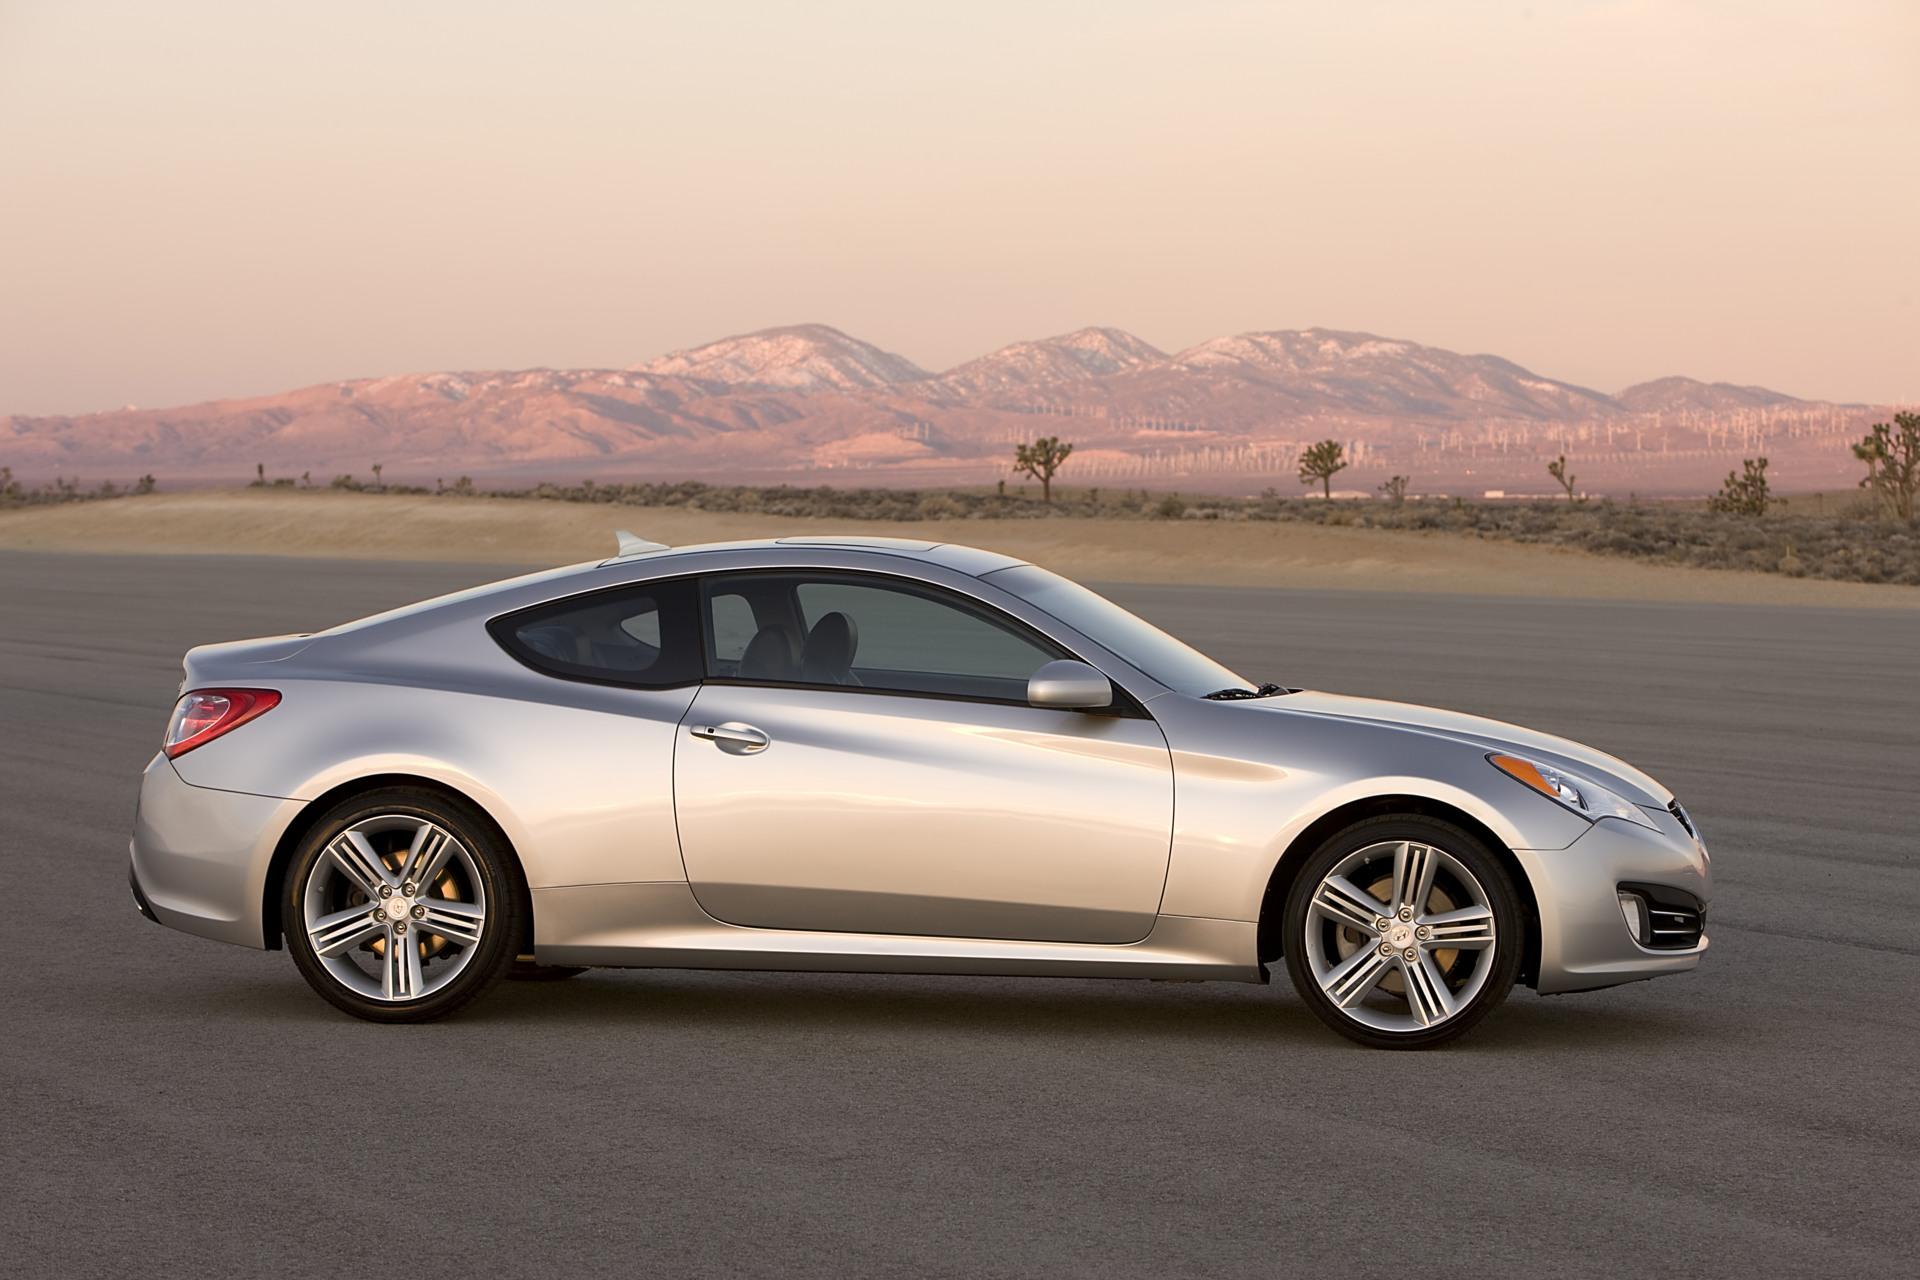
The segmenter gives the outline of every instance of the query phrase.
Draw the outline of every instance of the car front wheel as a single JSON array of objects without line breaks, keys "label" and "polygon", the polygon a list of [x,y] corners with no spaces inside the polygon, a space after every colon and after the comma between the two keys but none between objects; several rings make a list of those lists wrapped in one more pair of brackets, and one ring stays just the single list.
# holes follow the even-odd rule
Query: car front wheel
[{"label": "car front wheel", "polygon": [[476,810],[430,791],[393,787],[345,799],[319,818],[294,856],[284,883],[282,909],[289,949],[304,978],[330,1003],[361,1018],[386,1022],[425,1021],[447,1015],[482,993],[502,976],[515,959],[522,911],[519,886],[501,839]]},{"label": "car front wheel", "polygon": [[1418,816],[1372,818],[1338,833],[1312,854],[1296,878],[1284,908],[1283,946],[1290,975],[1305,1002],[1327,1025],[1361,1044],[1384,1048],[1427,1048],[1459,1038],[1504,999],[1516,980],[1524,935],[1517,895],[1507,870],[1481,840],[1453,824]]}]

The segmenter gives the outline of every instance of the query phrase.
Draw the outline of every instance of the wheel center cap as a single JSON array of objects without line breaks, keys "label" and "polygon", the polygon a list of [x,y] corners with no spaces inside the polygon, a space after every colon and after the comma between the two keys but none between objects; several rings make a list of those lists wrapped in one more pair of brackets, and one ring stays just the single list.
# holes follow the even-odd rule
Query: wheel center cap
[{"label": "wheel center cap", "polygon": [[1413,927],[1409,924],[1402,922],[1392,926],[1387,935],[1387,940],[1396,949],[1403,949],[1412,945],[1415,936]]},{"label": "wheel center cap", "polygon": [[384,900],[382,904],[383,910],[390,921],[399,921],[407,918],[412,904],[408,899],[397,894]]}]

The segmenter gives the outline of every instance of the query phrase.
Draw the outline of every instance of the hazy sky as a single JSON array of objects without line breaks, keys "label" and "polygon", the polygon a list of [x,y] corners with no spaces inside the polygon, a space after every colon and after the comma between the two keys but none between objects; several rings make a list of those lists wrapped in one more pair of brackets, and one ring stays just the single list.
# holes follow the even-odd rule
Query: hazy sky
[{"label": "hazy sky", "polygon": [[241,3],[0,0],[0,413],[153,406],[399,371],[630,363],[672,348],[772,324],[824,320],[937,369],[1016,339],[1111,323],[1172,350],[1220,333],[1317,325],[1358,329],[1516,359],[1540,372],[1609,390],[1674,371],[1838,399],[1920,400],[1920,3],[1880,3],[1489,3],[1338,0],[1322,3],[868,3]]}]

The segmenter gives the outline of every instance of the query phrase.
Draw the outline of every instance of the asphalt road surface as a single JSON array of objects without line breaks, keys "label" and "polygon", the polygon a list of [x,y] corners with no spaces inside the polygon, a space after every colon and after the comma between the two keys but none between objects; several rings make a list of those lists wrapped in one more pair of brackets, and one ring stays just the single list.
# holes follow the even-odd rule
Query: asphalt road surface
[{"label": "asphalt road surface", "polygon": [[1550,1000],[1523,990],[1456,1048],[1426,1055],[1366,1052],[1322,1029],[1280,979],[1275,985],[605,971],[557,985],[507,984],[450,1023],[385,1029],[348,1020],[308,992],[286,955],[225,947],[149,925],[130,906],[123,871],[138,772],[155,749],[187,646],[203,641],[307,629],[497,575],[472,566],[0,554],[0,1088],[0,1272],[9,1275],[1007,1275],[1911,1274],[1920,1222],[1920,621],[1914,614],[1179,588],[1110,588],[1113,595],[1255,678],[1448,705],[1578,737],[1646,766],[1691,805],[1716,856],[1713,949],[1697,974]]}]

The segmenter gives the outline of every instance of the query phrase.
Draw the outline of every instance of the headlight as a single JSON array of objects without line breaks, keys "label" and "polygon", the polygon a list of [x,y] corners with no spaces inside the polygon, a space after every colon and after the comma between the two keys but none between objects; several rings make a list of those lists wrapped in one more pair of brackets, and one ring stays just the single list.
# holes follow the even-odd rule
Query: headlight
[{"label": "headlight", "polygon": [[1494,766],[1514,779],[1592,820],[1607,817],[1619,818],[1655,830],[1659,829],[1638,806],[1600,784],[1539,763],[1505,755],[1492,755],[1487,758]]}]

